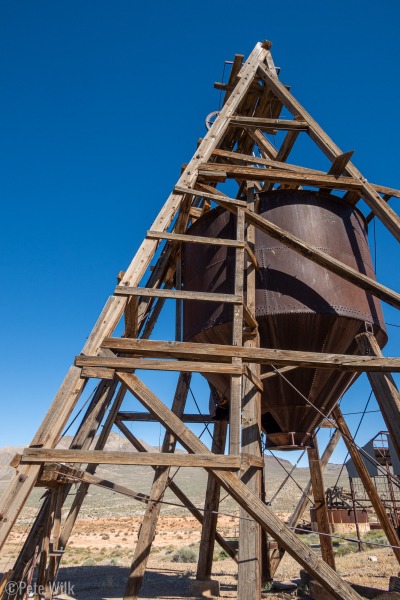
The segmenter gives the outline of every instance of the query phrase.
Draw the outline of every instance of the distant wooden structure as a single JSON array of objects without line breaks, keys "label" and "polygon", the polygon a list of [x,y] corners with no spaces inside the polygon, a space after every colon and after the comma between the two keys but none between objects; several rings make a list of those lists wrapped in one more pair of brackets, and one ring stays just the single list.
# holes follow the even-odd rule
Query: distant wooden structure
[{"label": "distant wooden structure", "polygon": [[[40,485],[48,489],[38,515],[7,578],[20,582],[30,577],[34,564],[39,566],[38,583],[44,586],[46,599],[52,596],[51,586],[89,486],[98,483],[95,473],[98,463],[151,465],[156,473],[149,497],[109,481],[107,487],[147,503],[124,598],[131,600],[138,597],[156,528],[162,497],[167,485],[203,526],[197,579],[210,586],[213,550],[216,540],[238,564],[238,600],[259,600],[263,582],[272,576],[286,551],[336,600],[357,600],[361,596],[336,573],[326,507],[322,472],[341,433],[392,545],[400,545],[397,535],[369,479],[342,414],[336,407],[332,416],[337,430],[321,461],[316,443],[307,442],[312,481],[287,526],[263,500],[260,396],[269,377],[280,377],[296,368],[336,370],[338,374],[367,372],[397,449],[400,450],[400,396],[389,372],[400,372],[400,358],[384,358],[371,330],[359,335],[359,356],[261,348],[255,310],[256,272],[259,266],[253,251],[255,231],[264,232],[288,248],[392,306],[400,308],[400,294],[256,214],[258,193],[276,185],[292,190],[303,186],[330,191],[342,189],[353,206],[362,198],[371,210],[369,220],[377,216],[396,239],[400,240],[400,220],[388,203],[390,197],[400,197],[400,191],[368,182],[351,162],[352,152],[343,153],[278,78],[269,42],[258,43],[246,61],[236,55],[228,83],[216,86],[225,92],[224,104],[176,184],[126,271],[119,275],[119,284],[108,300],[82,350],[70,368],[55,399],[29,448],[14,459],[15,476],[0,502],[0,548],[4,544],[33,487]],[[235,254],[234,293],[224,295],[181,290],[181,248],[186,243],[232,247]],[[228,454],[224,454],[228,423],[223,420],[214,423],[214,441],[210,451],[188,426],[192,422],[211,421],[211,416],[184,415],[192,373],[225,374],[230,380]],[[233,304],[232,343],[228,344],[191,343],[182,341],[182,302],[191,300]],[[212,202],[236,215],[236,239],[191,237],[188,227],[208,211]],[[170,466],[205,468],[209,475],[204,511],[200,511],[170,477]],[[238,557],[216,527],[221,487],[240,505],[240,540]],[[286,162],[299,134],[308,135],[332,163],[328,173]],[[178,371],[179,376],[171,410],[135,375],[135,370]],[[312,489],[321,539],[322,560],[301,541],[293,531],[305,509]],[[54,449],[90,377],[100,381],[68,450]],[[161,453],[148,453],[124,422],[155,420],[166,429]],[[168,297],[177,300],[176,340],[156,341],[148,339]],[[114,424],[131,443],[138,453],[105,452],[104,447]],[[69,488],[79,478],[80,486],[65,521],[60,516]],[[122,404],[128,391],[140,401],[146,411],[136,416]],[[228,179],[239,182],[236,199],[215,188]],[[287,132],[279,148],[275,148],[264,133]],[[188,451],[188,455],[174,454],[177,441]],[[112,337],[123,318],[124,337]],[[284,108],[292,114],[292,119],[279,118]],[[277,543],[268,545],[264,531]],[[18,597],[3,591],[1,598]],[[399,549],[393,549],[400,563]],[[274,367],[264,373],[266,364]]]}]

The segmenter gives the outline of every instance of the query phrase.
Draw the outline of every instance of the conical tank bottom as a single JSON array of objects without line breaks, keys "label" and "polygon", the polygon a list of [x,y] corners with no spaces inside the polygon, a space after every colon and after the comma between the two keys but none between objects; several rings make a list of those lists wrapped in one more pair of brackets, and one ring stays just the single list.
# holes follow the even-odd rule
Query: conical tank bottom
[{"label": "conical tank bottom", "polygon": [[[380,302],[371,295],[291,250],[256,229],[255,253],[260,267],[256,276],[256,317],[258,321],[261,347],[318,352],[353,354],[357,352],[355,336],[365,330],[366,324],[372,328],[382,348],[387,339]],[[360,212],[339,198],[329,194],[300,190],[278,190],[259,194],[259,211],[260,215],[347,265],[375,279],[367,238],[366,222]],[[321,413],[328,414],[351,381],[353,374],[323,369],[299,368],[265,379],[262,401],[262,425],[272,441],[275,434],[296,432],[295,438],[299,444],[323,419]],[[235,250],[228,247],[184,244],[183,281],[186,290],[225,293],[233,293]],[[184,337],[185,341],[232,344],[232,305],[191,301],[184,303]],[[194,235],[235,239],[235,216],[218,208],[207,213],[193,224],[188,233]],[[219,391],[222,405],[229,402],[230,380],[225,376],[213,374],[206,377]]]}]

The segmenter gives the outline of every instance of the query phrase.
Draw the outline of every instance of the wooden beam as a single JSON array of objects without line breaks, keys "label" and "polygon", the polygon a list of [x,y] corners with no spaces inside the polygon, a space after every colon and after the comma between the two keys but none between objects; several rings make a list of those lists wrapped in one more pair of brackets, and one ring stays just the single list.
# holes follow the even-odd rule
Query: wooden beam
[{"label": "wooden beam", "polygon": [[[258,600],[261,596],[261,564],[262,560],[261,543],[261,528],[259,523],[249,519],[250,515],[244,508],[240,506],[238,568],[238,589],[237,596],[238,600]],[[242,382],[242,452],[246,452],[257,458],[261,458],[261,393],[259,387],[254,385],[254,381],[259,380],[260,376],[260,365],[251,363],[244,365],[254,378],[244,378]],[[256,301],[256,268],[251,261],[247,259],[246,269],[247,305],[250,313],[255,319]],[[242,474],[241,479],[248,489],[253,492],[256,497],[261,499],[261,471],[253,467]],[[245,338],[243,345],[248,348],[258,347],[261,343],[257,327],[255,335]],[[254,186],[248,184],[247,197],[249,209],[254,211],[255,203]],[[247,229],[246,234],[249,245],[254,246],[255,240],[255,229],[251,224]]]},{"label": "wooden beam", "polygon": [[[199,580],[209,580],[211,576],[217,526],[220,497],[220,482],[213,477],[209,473],[208,477],[204,508],[204,517],[199,548],[199,556],[196,577]],[[227,422],[217,421],[214,426],[211,451],[215,454],[224,454],[227,434]]]},{"label": "wooden beam", "polygon": [[262,117],[233,116],[230,121],[230,126],[250,128],[264,130],[286,130],[307,131],[308,127],[308,122],[296,120],[274,119]]},{"label": "wooden beam", "polygon": [[[251,492],[233,473],[209,469],[212,474],[219,480],[222,486],[265,530],[269,532],[288,553],[292,556],[318,581],[331,592],[335,600],[361,600],[360,596],[345,582],[322,560],[289,529],[283,524],[273,511]],[[207,448],[196,435],[187,428],[149,389],[137,376],[118,372],[117,376],[151,413],[157,416],[162,424],[173,434],[188,451],[202,454],[208,452]]]},{"label": "wooden beam", "polygon": [[63,483],[69,483],[74,484],[83,482],[91,485],[95,485],[134,499],[142,503],[147,503],[151,499],[149,495],[136,491],[106,479],[94,475],[87,471],[80,469],[71,467],[67,465],[56,463],[45,464],[39,480],[40,484],[50,485],[54,482]]},{"label": "wooden beam", "polygon": [[[371,373],[367,373],[370,383],[384,419],[399,458],[400,458],[400,393],[392,376],[390,373],[379,374]],[[375,336],[371,333],[363,333],[355,337],[361,353],[374,358],[382,358],[382,353]]]},{"label": "wooden beam", "polygon": [[98,366],[119,369],[136,370],[136,369],[165,371],[184,372],[217,373],[225,373],[229,375],[237,376],[242,375],[242,366],[238,365],[223,363],[215,363],[188,361],[181,361],[159,360],[116,357],[79,356],[75,358],[77,366],[87,367],[88,366],[94,367]]},{"label": "wooden beam", "polygon": [[[242,393],[242,376],[232,376],[230,384],[229,423],[229,454],[239,454],[241,447],[241,415]],[[245,257],[244,248],[236,248],[235,255],[234,290],[235,294],[243,298],[244,290],[244,273]],[[232,335],[232,342],[233,346],[241,346],[243,339],[243,326],[244,310],[243,303],[234,305],[233,310]],[[241,242],[245,242],[245,221],[244,214],[241,209],[238,209],[236,220],[236,239]],[[233,357],[231,363],[243,372],[242,361],[240,357]]]},{"label": "wooden beam", "polygon": [[[164,497],[170,474],[170,466],[166,467],[158,467],[155,472],[154,478],[150,493],[150,500],[145,512],[139,532],[134,554],[124,594],[124,599],[127,600],[137,598],[141,588],[145,572],[153,541],[156,533],[156,529],[161,508],[160,500]],[[177,384],[171,409],[178,418],[182,418],[190,386],[191,378],[191,374],[181,374]],[[174,453],[176,448],[176,438],[166,431],[164,437],[162,448],[162,453]]]},{"label": "wooden beam", "polygon": [[[117,416],[118,419],[122,421],[133,422],[156,422],[157,420],[151,413],[145,412],[122,412],[120,411]],[[181,418],[183,423],[208,423],[213,422],[213,417],[208,414],[183,414]]]},{"label": "wooden beam", "polygon": [[143,465],[150,466],[154,465],[165,466],[192,467],[204,467],[211,466],[217,469],[241,469],[241,458],[238,456],[222,456],[210,454],[201,455],[149,452],[145,454],[141,453],[137,453],[96,450],[91,451],[35,448],[25,448],[22,455],[21,460],[21,464],[32,463],[43,463],[52,462],[109,464],[126,465]]},{"label": "wooden beam", "polygon": [[[264,65],[260,65],[259,70],[259,74],[263,80],[286,107],[295,115],[305,120],[309,126],[309,135],[322,151],[333,161],[342,153],[338,147],[303,107],[286,88]],[[370,208],[386,226],[396,238],[400,242],[400,219],[396,214],[382,199],[372,185],[367,182],[353,164],[349,162],[346,168],[346,173],[362,182],[362,191],[361,195]]]},{"label": "wooden beam", "polygon": [[207,292],[188,291],[172,289],[148,288],[132,287],[116,286],[114,293],[119,296],[141,296],[167,298],[213,302],[239,304],[243,301],[243,297],[233,294],[205,293]]},{"label": "wooden beam", "polygon": [[[180,243],[180,242],[187,243],[192,243],[208,245],[215,245],[233,247],[244,247],[244,242],[239,242],[235,240],[198,236],[183,234],[161,232],[147,231],[146,236],[152,239],[159,239]],[[200,191],[198,195],[202,195]]]},{"label": "wooden beam", "polygon": [[264,169],[239,165],[232,165],[225,163],[205,163],[199,169],[199,174],[207,177],[220,171],[224,173],[226,177],[238,180],[270,181],[275,183],[304,185],[308,186],[344,190],[353,190],[360,191],[362,188],[362,182],[356,179],[348,177],[343,177],[337,178],[331,175],[306,172],[302,170],[296,172],[283,169]]},{"label": "wooden beam", "polygon": [[389,542],[393,546],[393,551],[400,565],[400,542],[393,525],[380,498],[380,497],[364,463],[363,459],[355,444],[352,436],[339,406],[337,406],[332,412],[347,448],[349,454],[352,460],[366,492],[369,498],[383,530]]},{"label": "wooden beam", "polygon": [[252,164],[258,164],[263,165],[272,169],[276,169],[298,173],[303,173],[317,175],[327,175],[324,171],[312,169],[296,165],[289,164],[268,158],[261,158],[259,157],[221,149],[215,149],[212,156],[218,156]]},{"label": "wooden beam", "polygon": [[326,502],[324,483],[316,436],[314,434],[313,439],[313,447],[307,449],[314,502],[316,517],[318,528],[320,541],[321,553],[324,560],[332,569],[336,569],[332,540],[330,536],[331,531]]},{"label": "wooden beam", "polygon": [[[213,360],[218,359],[221,363],[203,363],[206,364],[217,365],[222,369],[233,366],[222,361],[230,361],[234,358],[240,358],[247,362],[278,366],[296,366],[304,368],[321,368],[342,370],[356,372],[400,372],[400,358],[392,358],[380,356],[365,356],[269,349],[265,348],[247,348],[243,346],[186,342],[171,342],[151,340],[134,340],[122,338],[108,338],[104,340],[103,347],[125,354],[134,354],[152,357],[161,357],[199,361],[204,360],[207,356],[212,356]],[[119,357],[112,358],[106,357],[88,357],[80,356],[76,358],[78,365],[103,366],[108,366],[112,368],[136,368],[138,359]],[[186,364],[178,361],[177,365]]]},{"label": "wooden beam", "polygon": [[[310,494],[312,483],[311,478],[305,487],[301,497],[288,521],[288,526],[291,528],[296,528],[308,506],[310,502]],[[341,437],[340,429],[336,429],[329,441],[321,457],[321,468],[323,473]],[[272,551],[270,558],[270,575],[273,577],[285,553],[285,549],[279,548]]]}]

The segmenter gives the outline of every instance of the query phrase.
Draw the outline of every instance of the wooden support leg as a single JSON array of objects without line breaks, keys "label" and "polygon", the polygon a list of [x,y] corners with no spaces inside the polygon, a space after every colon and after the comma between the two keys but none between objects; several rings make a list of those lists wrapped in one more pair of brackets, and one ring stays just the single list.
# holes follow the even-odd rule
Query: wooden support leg
[{"label": "wooden support leg", "polygon": [[[229,447],[229,453],[236,455],[240,453],[241,437],[241,413],[242,391],[242,380],[241,376],[233,376],[231,379],[231,386],[230,403],[229,408],[230,412]],[[235,252],[235,275],[234,294],[243,297],[243,292],[244,252],[244,248],[237,248]],[[233,336],[232,341],[233,345],[242,345],[243,323],[243,303],[234,305],[233,312]],[[237,241],[244,242],[244,224],[245,226],[244,214],[242,210],[238,210],[237,215],[236,235]],[[237,366],[242,364],[241,358],[233,358],[231,363]]]},{"label": "wooden support leg", "polygon": [[[343,416],[340,408],[336,407],[332,413],[341,432],[348,451],[376,514],[384,532],[392,546],[400,546],[400,541],[393,526],[365,465],[361,455],[356,447],[352,436]],[[393,551],[400,565],[400,549],[394,547]]]},{"label": "wooden support leg", "polygon": [[59,485],[54,492],[55,496],[54,503],[54,514],[52,532],[53,545],[52,546],[53,554],[50,555],[48,568],[46,576],[45,591],[45,600],[52,600],[53,594],[53,585],[55,580],[57,569],[57,561],[54,552],[59,549],[59,540],[61,529],[62,506],[65,498],[63,486]]},{"label": "wooden support leg", "polygon": [[[211,578],[213,557],[218,516],[217,513],[219,508],[220,494],[220,483],[209,474],[208,478],[205,503],[204,508],[204,517],[200,543],[199,558],[196,578],[199,580],[208,580]],[[224,454],[227,430],[227,422],[221,421],[217,421],[214,426],[212,447],[211,451],[216,454]]]},{"label": "wooden support leg", "polygon": [[[312,486],[311,478],[305,487],[302,495],[288,522],[289,527],[294,528],[298,525],[310,501],[309,497]],[[339,429],[336,429],[323,453],[321,460],[321,469],[324,470],[328,463],[341,437],[341,433]],[[272,578],[275,573],[285,553],[284,549],[279,548],[271,553],[270,561],[271,565],[270,568]]]},{"label": "wooden support leg", "polygon": [[[79,487],[61,532],[59,540],[59,547],[65,549],[82,505],[87,493],[89,486],[87,483],[82,483]],[[108,415],[94,449],[99,450],[103,449],[106,443],[117,414],[120,409],[122,403],[127,389],[121,385],[117,393],[112,407]],[[86,471],[92,474],[96,471],[97,464],[88,464]],[[61,560],[58,557],[57,562],[57,567],[54,574],[56,575]]]},{"label": "wooden support leg", "polygon": [[[238,600],[256,600],[261,598],[261,528],[258,522],[252,519],[247,511],[241,506],[239,513],[239,553],[238,576]],[[257,457],[261,457],[261,393],[248,377],[243,377],[242,422],[242,451]],[[255,277],[256,273],[254,264],[248,259],[246,267],[247,293],[247,308],[255,320]],[[243,476],[242,480],[246,487],[254,493],[257,498],[261,499],[261,469],[254,467],[250,467]],[[256,329],[244,342],[244,347],[259,347],[260,343],[258,332]],[[254,185],[248,181],[247,188],[247,198],[249,210],[254,211]],[[254,249],[255,235],[254,228],[251,224],[247,229],[247,241],[252,251]],[[260,375],[260,365],[254,364],[247,364],[248,368],[255,377],[259,379]]]},{"label": "wooden support leg", "polygon": [[[124,600],[133,600],[137,598],[141,588],[152,544],[154,538],[161,507],[160,501],[164,494],[168,482],[170,471],[170,467],[157,467],[150,494],[150,497],[140,529],[136,546],[130,574],[128,578],[124,594]],[[178,418],[182,417],[188,394],[191,378],[191,374],[187,373],[181,373],[178,382],[171,410]],[[176,445],[176,439],[167,431],[165,435],[162,447],[162,452],[174,452]]]},{"label": "wooden support leg", "polygon": [[37,584],[37,592],[36,597],[39,598],[39,592],[42,593],[41,590],[45,590],[47,579],[47,567],[49,556],[50,537],[53,523],[56,498],[56,492],[53,488],[51,491],[50,509],[47,516],[47,520],[43,537],[38,571]]},{"label": "wooden support leg", "polygon": [[[239,554],[238,577],[238,600],[256,600],[261,598],[261,529],[259,523],[251,518],[250,514],[241,506],[239,513],[241,518],[239,524]],[[242,450],[256,456],[261,456],[260,445],[260,394],[253,384],[245,377],[243,382],[244,392],[242,415]],[[250,467],[241,479],[246,487],[254,493],[257,498],[261,499],[261,469],[254,467]],[[253,370],[259,375],[258,365],[248,365]]]},{"label": "wooden support leg", "polygon": [[[399,458],[400,458],[400,393],[391,374],[387,373],[371,372],[367,371],[367,375],[389,432]],[[356,339],[361,353],[366,355],[382,357],[382,353],[375,337],[372,333],[364,333],[357,336]]]},{"label": "wooden support leg", "polygon": [[[233,472],[209,469],[208,472],[218,479],[223,487],[239,505],[243,507],[256,521],[272,535],[283,548],[292,556],[322,585],[330,592],[335,600],[361,600],[361,597],[306,545],[275,515],[271,508],[267,507]],[[181,420],[177,418],[149,388],[135,375],[118,372],[115,374],[133,394],[179,441],[189,452],[196,454],[211,453],[205,445]]]},{"label": "wooden support leg", "polygon": [[[118,382],[105,381],[100,383],[96,392],[88,407],[81,424],[71,443],[71,448],[80,449],[89,449],[91,443],[93,438],[96,434],[114,394]],[[44,499],[39,512],[29,532],[22,549],[15,563],[13,571],[15,581],[23,581],[33,557],[36,549],[41,543],[50,505],[50,493]],[[70,488],[68,485],[64,487],[64,501]]]},{"label": "wooden support leg", "polygon": [[330,534],[331,532],[326,502],[324,484],[323,480],[321,464],[319,456],[316,436],[313,437],[314,447],[308,449],[308,455],[313,494],[316,513],[316,518],[320,535],[320,543],[322,556],[325,562],[333,569],[335,569],[335,562],[332,542],[332,538],[325,534]]}]

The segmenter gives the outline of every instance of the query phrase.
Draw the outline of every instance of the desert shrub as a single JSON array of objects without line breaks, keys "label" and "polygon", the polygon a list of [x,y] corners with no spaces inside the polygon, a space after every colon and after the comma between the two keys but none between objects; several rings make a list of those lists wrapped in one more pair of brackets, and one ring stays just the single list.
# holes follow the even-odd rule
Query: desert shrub
[{"label": "desert shrub", "polygon": [[[388,542],[387,538],[383,532],[382,530],[373,530],[364,535],[363,537],[363,541],[368,542],[370,542],[378,544],[388,544]],[[367,549],[371,550],[375,547],[371,545],[367,545]]]},{"label": "desert shrub", "polygon": [[87,558],[82,564],[82,566],[94,566],[96,565],[96,561],[92,558]]},{"label": "desert shrub", "polygon": [[221,549],[219,551],[214,554],[213,559],[215,561],[224,560],[229,557],[228,553],[225,550]]},{"label": "desert shrub", "polygon": [[175,552],[171,558],[172,562],[189,563],[193,563],[197,562],[197,555],[196,551],[192,548],[188,547],[184,547],[179,549]]},{"label": "desert shrub", "polygon": [[340,557],[351,553],[358,552],[359,548],[358,544],[356,543],[349,543],[347,544],[343,544],[339,546],[336,552],[336,555]]}]

